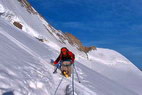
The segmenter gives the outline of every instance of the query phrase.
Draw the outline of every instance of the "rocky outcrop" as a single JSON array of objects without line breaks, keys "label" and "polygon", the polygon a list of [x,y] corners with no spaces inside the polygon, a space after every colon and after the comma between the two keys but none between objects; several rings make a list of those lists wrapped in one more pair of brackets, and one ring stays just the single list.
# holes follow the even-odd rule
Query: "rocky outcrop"
[{"label": "rocky outcrop", "polygon": [[90,51],[91,50],[96,50],[96,48],[97,47],[93,46],[88,47],[82,46],[82,50],[86,53]]},{"label": "rocky outcrop", "polygon": [[21,26],[23,25],[18,22],[14,22],[13,25],[15,25],[17,28],[22,29],[23,26]]},{"label": "rocky outcrop", "polygon": [[48,42],[46,41],[48,40],[40,38],[36,37],[35,37],[38,41],[44,42]]},{"label": "rocky outcrop", "polygon": [[94,46],[89,47],[83,46],[80,40],[73,35],[67,32],[67,33],[64,34],[67,36],[68,42],[72,45],[73,45],[77,46],[79,50],[85,52],[86,53],[90,51],[91,50],[96,50],[96,47]]},{"label": "rocky outcrop", "polygon": [[21,4],[22,6],[26,8],[29,13],[38,14],[33,8],[27,0],[18,0]]}]

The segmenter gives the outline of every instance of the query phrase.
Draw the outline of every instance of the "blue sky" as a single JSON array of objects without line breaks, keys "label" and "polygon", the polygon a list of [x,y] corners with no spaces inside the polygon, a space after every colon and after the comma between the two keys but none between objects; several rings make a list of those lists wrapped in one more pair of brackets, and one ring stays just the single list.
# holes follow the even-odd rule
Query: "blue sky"
[{"label": "blue sky", "polygon": [[28,0],[39,13],[46,18],[48,22],[57,29],[62,31],[65,32],[69,32],[71,33],[81,40],[85,46],[91,46],[93,45],[102,48],[107,48],[115,50],[119,52],[129,59],[131,61],[138,67],[142,69],[142,0]]}]

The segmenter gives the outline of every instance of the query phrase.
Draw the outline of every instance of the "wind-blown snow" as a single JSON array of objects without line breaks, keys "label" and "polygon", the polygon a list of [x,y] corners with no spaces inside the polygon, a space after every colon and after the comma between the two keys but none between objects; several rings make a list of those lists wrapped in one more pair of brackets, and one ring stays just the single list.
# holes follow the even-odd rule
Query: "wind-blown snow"
[{"label": "wind-blown snow", "polygon": [[[69,44],[67,40],[62,39],[56,34],[58,34],[64,37],[63,33],[60,31],[58,31],[48,24],[42,17],[37,14],[31,14],[23,7],[19,4],[21,3],[16,0],[1,0],[0,3],[0,63],[0,94],[2,95],[5,93],[11,92],[15,95],[53,95],[56,89],[58,84],[62,78],[59,69],[57,74],[53,74],[54,68],[50,63],[51,61],[56,59],[59,53],[60,48],[64,46],[68,47],[76,55],[76,59],[75,63],[76,67],[81,83],[79,83],[75,73],[75,94],[78,95],[141,95],[142,81],[141,83],[142,78],[142,74],[130,61],[120,54],[118,52],[108,49],[97,48],[97,50],[93,50],[86,54],[84,52],[78,51],[76,47]],[[72,79],[70,78],[68,79],[64,78],[62,83],[58,90],[56,95],[72,95]],[[21,30],[14,26],[13,23],[15,20],[23,25],[23,29]],[[41,38],[47,41],[43,43],[37,40],[35,37]]]}]

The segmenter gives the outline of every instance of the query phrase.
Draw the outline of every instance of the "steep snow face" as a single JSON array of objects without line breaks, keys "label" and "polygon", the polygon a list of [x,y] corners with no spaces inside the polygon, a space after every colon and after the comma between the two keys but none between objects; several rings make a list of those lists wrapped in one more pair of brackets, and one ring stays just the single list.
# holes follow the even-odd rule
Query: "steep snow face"
[{"label": "steep snow face", "polygon": [[5,13],[1,14],[1,17],[5,18],[7,20],[11,23],[16,22],[14,21],[18,22],[23,25],[23,26],[22,30],[27,33],[31,35],[32,36],[40,38],[42,38],[49,41],[50,40],[52,39],[52,41],[57,43],[56,39],[53,35],[52,32],[53,32],[51,28],[48,23],[44,23],[41,21],[42,17],[41,17],[37,14],[38,15],[34,14],[31,13],[31,15],[26,9],[26,8],[21,6],[21,3],[16,0],[10,0],[4,1],[6,0],[1,0],[0,3],[3,7],[2,7],[4,12]]},{"label": "steep snow face", "polygon": [[77,59],[79,55],[87,58],[85,53],[78,51],[75,46],[70,45],[67,40],[68,39],[63,39],[66,38],[62,32],[57,30],[53,27],[41,17],[38,13],[36,14],[29,13],[25,7],[21,6],[21,3],[16,0],[1,0],[0,3],[1,7],[2,6],[1,10],[4,11],[3,14],[0,14],[1,17],[8,21],[9,21],[12,25],[14,21],[18,22],[23,25],[23,26],[22,30],[27,33],[33,37],[34,37],[46,40],[46,44],[57,50],[60,50],[60,48],[65,46],[69,48],[75,53],[78,54],[76,57]]},{"label": "steep snow face", "polygon": [[[75,81],[75,93],[78,95],[137,95],[137,94],[141,95],[142,81],[141,83],[142,78],[142,74],[130,61],[120,54],[112,50],[106,49],[102,49],[98,48],[94,51],[90,51],[87,55],[83,52],[77,50],[75,46],[70,45],[61,31],[58,31],[51,26],[38,14],[33,14],[28,12],[25,7],[21,6],[21,3],[16,0],[0,0],[0,45],[0,53],[1,51],[0,58],[0,86],[1,84],[0,90],[0,94],[8,91],[12,91],[16,95],[53,95],[56,88],[62,76],[60,74],[52,75],[54,68],[49,64],[51,60],[55,60],[59,53],[61,47],[65,46],[71,50],[76,56],[76,61],[75,63],[82,83],[80,84]],[[71,83],[71,79],[65,79],[62,85],[59,89],[58,94],[63,95],[68,93],[68,95],[72,95]],[[16,28],[12,23],[16,21],[23,25],[22,30]],[[35,37],[37,37],[46,40],[44,43],[38,41]],[[75,77],[76,81],[78,79]]]},{"label": "steep snow face", "polygon": [[[6,92],[11,91],[16,95],[50,95],[51,93],[52,92],[48,89],[53,89],[54,86],[51,84],[55,84],[53,82],[53,77],[51,76],[50,69],[44,66],[45,63],[35,51],[32,51],[37,47],[39,47],[43,50],[45,50],[44,48],[37,44],[33,44],[37,46],[36,47],[32,46],[30,47],[33,47],[33,50],[32,50],[24,44],[30,45],[29,42],[36,43],[38,43],[27,36],[26,38],[25,34],[19,34],[20,31],[18,31],[15,29],[9,26],[8,24],[4,23],[4,21],[0,20],[1,27],[0,28],[0,40],[1,38],[0,45],[0,53],[1,51],[0,58],[0,82],[0,94],[2,95],[2,93]],[[46,73],[47,75],[44,74]],[[49,81],[50,79],[50,83]]]},{"label": "steep snow face", "polygon": [[[1,24],[0,31],[0,40],[1,38],[0,45],[0,53],[1,51],[0,58],[1,62],[0,63],[0,90],[0,94],[2,95],[5,93],[11,92],[15,95],[53,95],[58,84],[60,80],[61,76],[60,74],[54,75],[53,74],[54,67],[50,64],[50,60],[55,59],[55,56],[57,56],[57,51],[51,48],[46,45],[41,43],[34,38],[32,38],[28,35],[18,30],[12,25],[0,18],[0,26]],[[72,89],[70,89],[70,80],[64,79],[64,81],[58,93],[58,95],[64,95],[67,93],[72,93]],[[81,95],[92,95],[96,92],[90,90],[84,86],[79,84],[76,85],[77,88],[76,93],[81,93]],[[84,88],[84,92],[80,91]]]},{"label": "steep snow face", "polygon": [[[49,32],[45,32],[48,30],[45,30],[45,28],[40,20],[37,16],[38,15],[31,14],[25,9],[27,8],[22,7],[20,3],[21,2],[19,2],[16,0],[10,0],[4,1],[6,0],[2,0],[0,1],[3,6],[4,10],[5,10],[3,14],[2,13],[2,17],[9,21],[9,22],[14,23],[12,22],[16,21],[22,24],[23,26],[23,31],[24,31],[31,35],[36,37],[40,36],[39,33],[40,31],[40,34],[45,35],[49,35]],[[36,22],[37,23],[32,23],[32,22]]]}]

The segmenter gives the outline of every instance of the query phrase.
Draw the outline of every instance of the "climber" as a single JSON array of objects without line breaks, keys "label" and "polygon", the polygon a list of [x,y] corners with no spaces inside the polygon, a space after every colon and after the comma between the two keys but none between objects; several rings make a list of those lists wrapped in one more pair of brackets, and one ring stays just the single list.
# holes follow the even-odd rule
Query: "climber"
[{"label": "climber", "polygon": [[[62,50],[61,51],[60,54],[54,63],[57,67],[57,68],[61,68],[61,71],[63,75],[67,74],[70,78],[71,74],[71,66],[74,62],[75,58],[75,55],[65,47],[64,47],[60,49]],[[58,64],[58,62],[59,62],[59,63]]]}]

